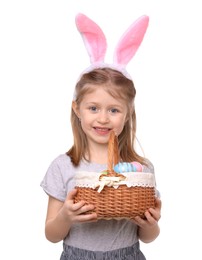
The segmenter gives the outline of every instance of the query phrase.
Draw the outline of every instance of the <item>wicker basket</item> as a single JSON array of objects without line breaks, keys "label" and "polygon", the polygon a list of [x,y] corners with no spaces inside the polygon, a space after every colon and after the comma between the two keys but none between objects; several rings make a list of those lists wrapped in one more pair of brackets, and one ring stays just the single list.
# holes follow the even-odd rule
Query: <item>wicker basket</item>
[{"label": "wicker basket", "polygon": [[[75,198],[75,202],[83,200],[88,204],[93,204],[96,208],[92,211],[97,213],[98,219],[127,218],[133,218],[137,216],[144,218],[144,214],[147,209],[155,206],[155,183],[154,174],[150,173],[136,172],[130,173],[133,179],[137,177],[145,179],[142,186],[140,182],[138,185],[133,185],[133,183],[130,183],[130,177],[126,179],[126,174],[117,174],[113,169],[115,164],[117,164],[119,159],[118,146],[118,139],[112,130],[109,140],[108,151],[108,165],[107,174],[97,173],[98,179],[93,183],[96,185],[92,185],[92,177],[94,173],[90,172],[88,177],[91,185],[87,185],[83,184],[76,179],[76,189],[78,190],[77,194]],[[112,178],[116,177],[120,180],[113,185],[109,185],[110,181],[106,185],[106,180]],[[103,185],[103,179],[105,179],[105,185]],[[99,192],[101,184],[103,186]],[[77,176],[79,179],[80,172]],[[149,179],[147,184],[147,178]]]}]

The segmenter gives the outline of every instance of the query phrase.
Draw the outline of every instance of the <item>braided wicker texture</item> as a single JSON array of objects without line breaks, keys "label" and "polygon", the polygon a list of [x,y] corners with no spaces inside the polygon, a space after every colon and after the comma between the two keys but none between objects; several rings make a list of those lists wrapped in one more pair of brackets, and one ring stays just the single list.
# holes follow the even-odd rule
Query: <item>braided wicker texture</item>
[{"label": "braided wicker texture", "polygon": [[[155,204],[155,187],[130,187],[130,188],[125,185],[121,185],[117,188],[105,186],[103,190],[100,193],[95,189],[83,187],[75,187],[78,191],[75,197],[75,203],[84,200],[88,204],[92,204],[96,207],[92,212],[97,213],[98,219],[124,218],[133,218],[137,216],[144,218],[144,214],[146,210],[150,208],[154,208]],[[111,131],[108,148],[108,172],[107,176],[120,176],[120,174],[115,173],[113,169],[113,165],[117,164],[119,159],[118,150],[118,140],[115,134]]]},{"label": "braided wicker texture", "polygon": [[154,197],[155,195],[154,188],[146,187],[131,187],[129,188],[125,185],[121,185],[117,190],[112,187],[105,186],[101,193],[98,193],[96,189],[86,188],[77,187],[78,192],[76,197],[75,202],[82,200],[86,200],[86,203],[95,205],[95,208],[93,212],[96,212],[99,219],[122,218],[133,218],[137,216],[144,218],[144,212],[149,208],[154,206]]}]

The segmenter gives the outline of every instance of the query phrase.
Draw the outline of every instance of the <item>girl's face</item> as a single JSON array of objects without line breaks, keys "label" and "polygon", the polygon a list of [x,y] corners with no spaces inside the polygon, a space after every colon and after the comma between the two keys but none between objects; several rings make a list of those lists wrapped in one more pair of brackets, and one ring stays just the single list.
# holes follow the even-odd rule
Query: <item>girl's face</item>
[{"label": "girl's face", "polygon": [[73,108],[75,112],[80,119],[82,128],[87,137],[89,144],[95,143],[106,144],[108,143],[109,135],[110,131],[113,129],[118,136],[122,131],[127,118],[127,110],[126,101],[120,99],[116,99],[109,94],[101,87],[97,87],[96,90],[91,93],[86,94],[78,107],[74,101]]}]

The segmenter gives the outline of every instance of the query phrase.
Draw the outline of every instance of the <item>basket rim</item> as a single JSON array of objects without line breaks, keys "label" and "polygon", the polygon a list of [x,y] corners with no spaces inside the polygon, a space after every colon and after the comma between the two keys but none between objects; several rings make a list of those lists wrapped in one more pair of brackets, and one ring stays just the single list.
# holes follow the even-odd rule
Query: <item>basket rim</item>
[{"label": "basket rim", "polygon": [[109,176],[104,176],[100,181],[99,177],[103,174],[99,172],[77,171],[75,178],[75,186],[78,187],[83,187],[95,189],[99,187],[110,186],[116,188],[117,188],[121,185],[126,185],[128,188],[133,187],[155,187],[155,177],[153,173],[147,172],[127,172],[122,174],[127,178],[123,179],[125,180],[115,179],[117,177]]}]

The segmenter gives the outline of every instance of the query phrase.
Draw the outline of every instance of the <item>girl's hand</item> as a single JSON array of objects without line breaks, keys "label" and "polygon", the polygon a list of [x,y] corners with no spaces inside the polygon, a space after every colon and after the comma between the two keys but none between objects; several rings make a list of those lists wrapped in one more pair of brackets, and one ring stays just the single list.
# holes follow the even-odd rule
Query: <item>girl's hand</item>
[{"label": "girl's hand", "polygon": [[64,215],[62,216],[72,223],[79,222],[85,222],[96,221],[97,219],[97,215],[96,213],[82,214],[86,212],[94,209],[94,206],[92,205],[86,205],[85,201],[81,201],[77,203],[74,203],[74,196],[76,195],[77,191],[78,190],[74,189],[72,191],[68,193],[68,194],[61,210],[61,214]]},{"label": "girl's hand", "polygon": [[161,200],[158,198],[156,198],[155,204],[155,208],[151,208],[145,212],[145,218],[147,219],[142,219],[141,217],[137,216],[134,218],[134,222],[140,227],[144,229],[155,227],[158,223],[158,222],[161,217]]}]

